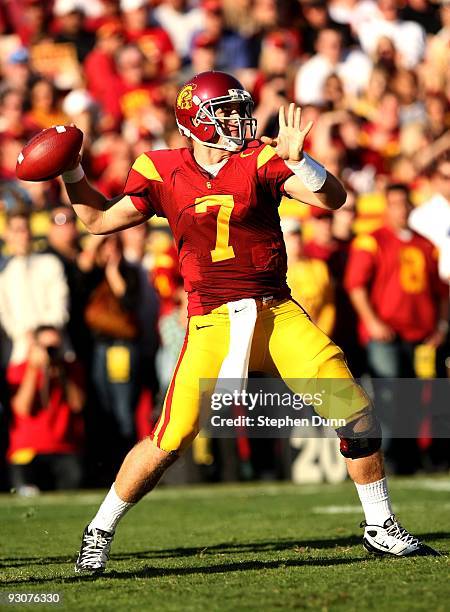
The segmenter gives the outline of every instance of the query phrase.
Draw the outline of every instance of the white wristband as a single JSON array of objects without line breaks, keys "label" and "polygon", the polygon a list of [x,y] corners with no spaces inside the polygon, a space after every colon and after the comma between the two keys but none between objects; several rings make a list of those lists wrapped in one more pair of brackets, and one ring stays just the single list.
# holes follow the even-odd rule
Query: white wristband
[{"label": "white wristband", "polygon": [[304,184],[310,191],[315,192],[319,191],[323,186],[326,180],[327,174],[326,168],[307,154],[308,153],[303,153],[303,158],[299,161],[294,163],[286,161],[284,162],[290,170],[292,170],[295,175],[301,179]]},{"label": "white wristband", "polygon": [[66,183],[76,183],[82,180],[85,175],[84,171],[80,163],[73,169],[62,173],[62,180]]}]

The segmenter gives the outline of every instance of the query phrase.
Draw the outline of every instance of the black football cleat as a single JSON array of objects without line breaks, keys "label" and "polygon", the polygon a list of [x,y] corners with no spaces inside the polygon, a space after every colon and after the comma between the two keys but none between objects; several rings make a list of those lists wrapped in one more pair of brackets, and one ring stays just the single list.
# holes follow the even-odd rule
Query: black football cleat
[{"label": "black football cleat", "polygon": [[90,529],[88,525],[83,532],[81,547],[75,566],[75,573],[101,574],[105,570],[109,555],[111,545],[114,535],[114,533],[94,528]]}]

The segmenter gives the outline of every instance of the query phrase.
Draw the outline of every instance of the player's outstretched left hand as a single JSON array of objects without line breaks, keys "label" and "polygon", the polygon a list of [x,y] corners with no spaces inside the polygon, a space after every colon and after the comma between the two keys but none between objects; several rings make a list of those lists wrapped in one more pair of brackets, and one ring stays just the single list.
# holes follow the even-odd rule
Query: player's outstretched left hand
[{"label": "player's outstretched left hand", "polygon": [[302,129],[301,126],[301,107],[296,107],[295,103],[290,103],[288,111],[287,123],[286,120],[285,109],[282,105],[279,110],[279,132],[277,138],[270,138],[262,135],[261,139],[264,143],[274,147],[278,156],[287,161],[294,163],[302,159],[304,142],[313,125],[313,121],[309,121],[307,125]]}]

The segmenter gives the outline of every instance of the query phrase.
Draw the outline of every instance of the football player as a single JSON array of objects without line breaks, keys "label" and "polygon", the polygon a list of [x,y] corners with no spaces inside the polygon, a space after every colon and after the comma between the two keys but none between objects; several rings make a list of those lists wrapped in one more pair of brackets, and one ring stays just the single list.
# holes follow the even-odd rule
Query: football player
[{"label": "football player", "polygon": [[[62,174],[74,210],[92,234],[105,234],[143,223],[155,214],[167,218],[178,249],[181,272],[189,299],[187,335],[166,396],[163,411],[150,437],[138,443],[127,455],[111,488],[95,516],[84,531],[76,572],[100,573],[104,570],[117,524],[127,511],[154,487],[164,472],[197,435],[201,397],[199,380],[245,379],[249,369],[284,378],[294,392],[303,379],[325,378],[343,381],[342,396],[350,399],[339,404],[339,415],[348,423],[337,431],[350,476],[354,481],[366,516],[363,544],[373,552],[401,556],[432,551],[404,529],[393,515],[383,468],[380,428],[367,396],[353,379],[340,349],[312,323],[303,308],[292,300],[286,281],[286,255],[277,207],[283,195],[332,211],[343,205],[347,196],[339,180],[303,151],[304,141],[313,124],[301,125],[301,110],[291,103],[286,116],[284,108],[280,108],[278,137],[255,140],[256,121],[252,116],[253,98],[233,76],[220,72],[205,72],[194,77],[181,88],[175,100],[175,115],[180,132],[190,139],[191,148],[145,152],[133,163],[122,195],[110,201],[89,184],[80,165]],[[319,412],[327,418],[330,407]]]}]

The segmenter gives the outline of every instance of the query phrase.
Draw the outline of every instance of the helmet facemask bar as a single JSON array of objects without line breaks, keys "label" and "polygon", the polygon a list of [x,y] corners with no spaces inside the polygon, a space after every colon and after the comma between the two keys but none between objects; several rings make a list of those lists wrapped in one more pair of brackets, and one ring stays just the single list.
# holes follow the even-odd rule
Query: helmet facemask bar
[{"label": "helmet facemask bar", "polygon": [[[229,95],[213,98],[200,103],[198,111],[194,120],[199,124],[208,125],[214,125],[217,134],[225,141],[221,143],[202,142],[205,146],[233,151],[240,149],[244,144],[247,132],[249,130],[251,139],[255,138],[257,123],[256,119],[252,117],[253,101],[249,93],[244,90],[229,90]],[[229,116],[216,117],[216,110],[230,103],[240,103],[239,115],[234,114]],[[223,126],[229,122],[237,123],[238,131],[238,135],[234,137],[224,132]],[[241,115],[242,109],[244,114]]]}]

